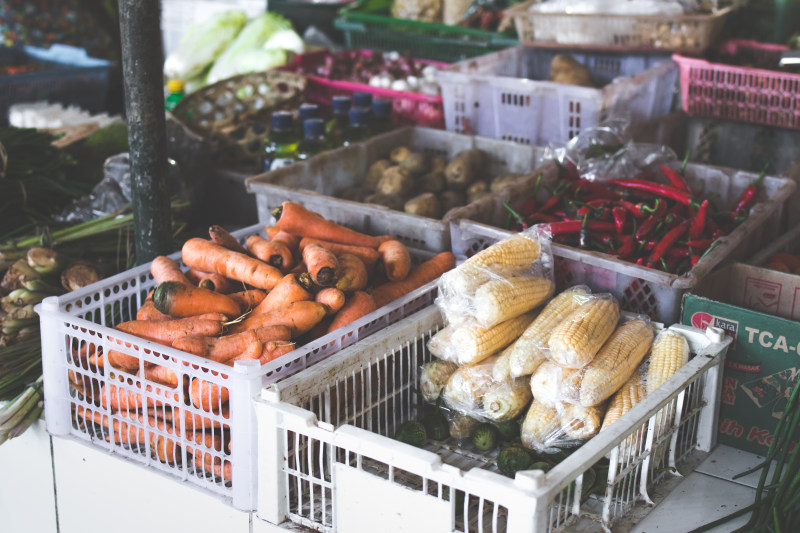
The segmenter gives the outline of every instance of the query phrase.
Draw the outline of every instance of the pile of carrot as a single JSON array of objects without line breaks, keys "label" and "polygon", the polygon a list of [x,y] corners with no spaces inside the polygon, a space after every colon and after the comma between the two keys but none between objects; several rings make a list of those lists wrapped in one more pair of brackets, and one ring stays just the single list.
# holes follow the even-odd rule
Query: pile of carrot
[{"label": "pile of carrot", "polygon": [[[368,236],[330,221],[294,202],[285,202],[273,212],[277,222],[266,229],[267,239],[253,234],[243,245],[220,226],[211,226],[208,239],[191,238],[182,247],[182,258],[186,271],[170,258],[159,256],[151,264],[151,273],[157,285],[137,312],[136,319],[118,324],[114,329],[231,366],[238,360],[257,360],[263,365],[302,345],[346,325],[429,282],[455,266],[454,255],[447,251],[413,267],[408,247],[390,236]],[[230,451],[229,426],[177,407],[180,397],[187,398],[197,410],[227,418],[229,389],[200,378],[179,377],[171,367],[146,362],[117,350],[107,350],[83,344],[72,351],[82,368],[102,371],[107,364],[116,371],[143,377],[155,385],[148,385],[144,400],[138,391],[126,389],[124,382],[100,384],[74,371],[69,374],[73,386],[98,406],[143,425],[142,411],[148,410],[150,426],[197,444],[186,449],[198,469],[230,481],[230,464],[219,453],[203,452],[203,446],[225,454]],[[120,444],[146,444],[142,430],[97,411],[80,409],[74,414],[86,424],[103,426],[105,438]],[[151,453],[161,461],[171,463],[181,456],[177,440],[149,436]],[[108,341],[124,347],[124,341],[109,337]]]},{"label": "pile of carrot", "polygon": [[794,254],[783,252],[772,254],[765,266],[767,268],[777,270],[788,273],[800,274],[800,254]]}]

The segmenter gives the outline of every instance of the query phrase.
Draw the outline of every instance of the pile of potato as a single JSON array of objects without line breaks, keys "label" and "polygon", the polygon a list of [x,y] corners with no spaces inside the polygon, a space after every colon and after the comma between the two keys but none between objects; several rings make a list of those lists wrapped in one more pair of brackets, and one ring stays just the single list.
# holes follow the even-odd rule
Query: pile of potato
[{"label": "pile of potato", "polygon": [[439,157],[432,157],[420,152],[415,152],[404,146],[393,148],[387,159],[380,159],[372,164],[361,184],[339,190],[335,196],[344,199],[381,205],[418,216],[440,219],[451,209],[465,205],[502,188],[522,175],[508,172],[489,181],[485,180],[488,154],[480,149],[465,150],[457,154],[448,162]]}]

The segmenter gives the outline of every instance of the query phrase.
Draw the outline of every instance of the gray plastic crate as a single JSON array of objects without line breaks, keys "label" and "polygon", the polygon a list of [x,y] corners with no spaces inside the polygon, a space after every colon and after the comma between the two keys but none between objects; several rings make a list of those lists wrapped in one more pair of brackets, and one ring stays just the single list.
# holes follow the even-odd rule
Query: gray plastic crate
[{"label": "gray plastic crate", "polygon": [[537,167],[544,152],[543,148],[425,128],[413,127],[394,131],[355,145],[323,153],[308,160],[249,178],[246,183],[249,191],[255,194],[259,221],[268,224],[272,219],[271,210],[287,200],[296,202],[332,221],[375,235],[387,234],[392,235],[411,247],[437,252],[450,250],[450,231],[448,221],[417,216],[375,205],[334,198],[333,192],[362,182],[370,165],[401,144],[435,156],[451,157],[464,150],[476,148],[486,151],[489,155],[487,177],[509,172],[527,173]]}]

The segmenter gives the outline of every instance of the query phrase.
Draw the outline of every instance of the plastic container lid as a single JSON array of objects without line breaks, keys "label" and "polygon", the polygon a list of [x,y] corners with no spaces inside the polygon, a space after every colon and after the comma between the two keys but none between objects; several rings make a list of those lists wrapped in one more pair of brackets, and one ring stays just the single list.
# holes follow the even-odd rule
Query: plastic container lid
[{"label": "plastic container lid", "polygon": [[372,107],[373,96],[370,92],[358,91],[353,93],[353,107],[361,107],[369,109]]},{"label": "plastic container lid", "polygon": [[298,117],[301,123],[305,123],[305,120],[313,118],[318,118],[320,114],[318,105],[311,103],[305,103],[300,105],[298,109]]},{"label": "plastic container lid", "polygon": [[358,107],[352,107],[349,112],[349,117],[350,125],[356,127],[367,126],[369,121],[370,111],[368,108]]},{"label": "plastic container lid", "polygon": [[292,124],[293,118],[292,113],[285,111],[277,111],[272,114],[271,120],[272,128],[275,130],[287,130],[292,128]]},{"label": "plastic container lid", "polygon": [[168,91],[172,93],[183,92],[185,88],[185,84],[183,80],[176,79],[168,80],[167,87]]},{"label": "plastic container lid", "polygon": [[306,138],[317,138],[323,136],[325,132],[325,124],[323,119],[319,118],[309,118],[304,121],[304,133]]},{"label": "plastic container lid", "polygon": [[342,95],[332,96],[331,103],[332,109],[334,114],[344,114],[348,113],[351,106],[351,102],[350,97]]},{"label": "plastic container lid", "polygon": [[378,99],[374,99],[372,105],[372,112],[376,117],[387,118],[391,115],[392,107],[392,102],[388,100]]}]

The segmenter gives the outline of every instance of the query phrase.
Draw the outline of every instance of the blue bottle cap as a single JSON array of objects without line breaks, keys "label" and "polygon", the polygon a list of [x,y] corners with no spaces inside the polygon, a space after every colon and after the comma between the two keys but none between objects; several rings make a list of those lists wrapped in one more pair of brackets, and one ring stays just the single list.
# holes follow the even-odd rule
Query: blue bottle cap
[{"label": "blue bottle cap", "polygon": [[277,111],[272,114],[271,121],[272,126],[273,130],[281,131],[291,129],[292,125],[293,117],[291,112],[285,111]]},{"label": "blue bottle cap", "polygon": [[301,123],[305,123],[305,120],[319,117],[319,108],[317,104],[309,103],[305,103],[298,107],[298,116]]},{"label": "blue bottle cap", "polygon": [[359,91],[353,93],[353,107],[363,107],[369,109],[372,107],[373,96],[370,92]]},{"label": "blue bottle cap", "polygon": [[368,108],[356,107],[350,109],[349,113],[349,117],[350,125],[356,127],[367,126],[369,119],[369,114],[370,112]]},{"label": "blue bottle cap", "polygon": [[350,97],[341,95],[337,96],[334,96],[331,101],[331,106],[334,114],[344,114],[348,113],[351,106],[351,102]]},{"label": "blue bottle cap", "polygon": [[304,121],[304,133],[306,138],[316,138],[324,135],[325,131],[325,124],[323,119],[317,118],[311,118]]},{"label": "blue bottle cap", "polygon": [[372,110],[373,114],[377,117],[383,118],[387,118],[391,115],[392,107],[392,102],[388,100],[378,99],[374,99],[372,105]]}]

